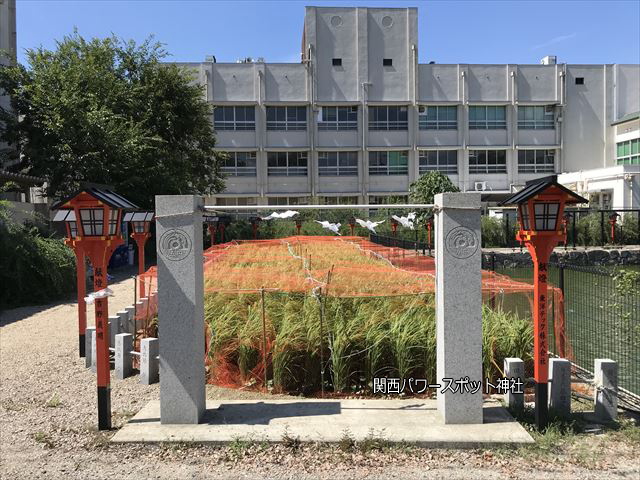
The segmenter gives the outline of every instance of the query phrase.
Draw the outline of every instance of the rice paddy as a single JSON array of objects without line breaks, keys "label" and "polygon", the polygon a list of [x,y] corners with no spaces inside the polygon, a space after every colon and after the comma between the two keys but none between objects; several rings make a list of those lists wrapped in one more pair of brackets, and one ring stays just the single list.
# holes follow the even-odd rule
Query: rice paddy
[{"label": "rice paddy", "polygon": [[[435,309],[433,259],[416,255],[412,252],[385,251],[361,238],[292,237],[276,241],[248,242],[218,246],[208,251],[205,272],[205,317],[209,330],[207,370],[209,382],[229,386],[271,386],[275,391],[311,394],[322,391],[370,393],[373,377],[419,378],[436,379]],[[485,306],[483,310],[483,367],[485,376],[494,378],[500,374],[504,357],[515,356],[531,360],[532,330],[530,321],[511,313]],[[396,266],[404,261],[413,266],[421,263],[424,268],[408,270]]]}]

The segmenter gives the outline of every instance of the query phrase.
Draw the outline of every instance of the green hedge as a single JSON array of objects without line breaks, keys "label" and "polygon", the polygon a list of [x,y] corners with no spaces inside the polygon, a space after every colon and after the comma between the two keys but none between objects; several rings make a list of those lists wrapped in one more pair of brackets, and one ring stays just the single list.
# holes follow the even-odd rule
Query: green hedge
[{"label": "green hedge", "polygon": [[0,310],[19,306],[44,304],[70,295],[75,289],[75,257],[72,251],[59,239],[43,237],[39,232],[37,227],[28,227],[14,222],[10,217],[4,204],[0,201],[0,285]]}]

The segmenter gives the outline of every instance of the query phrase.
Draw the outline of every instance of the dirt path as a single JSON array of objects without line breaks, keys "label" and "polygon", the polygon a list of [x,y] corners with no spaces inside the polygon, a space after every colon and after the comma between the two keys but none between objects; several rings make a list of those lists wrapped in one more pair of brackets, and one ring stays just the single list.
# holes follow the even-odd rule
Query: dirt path
[{"label": "dirt path", "polygon": [[[44,307],[28,307],[3,312],[0,316],[0,478],[13,479],[50,478],[94,479],[113,478],[221,478],[309,479],[384,478],[412,479],[423,478],[519,478],[562,479],[639,478],[640,443],[637,434],[610,433],[598,436],[582,436],[516,451],[486,450],[465,451],[416,449],[411,447],[389,447],[377,441],[357,446],[297,445],[295,441],[269,447],[259,442],[239,442],[227,447],[175,445],[133,446],[114,445],[107,442],[113,432],[96,432],[96,396],[95,377],[77,355],[77,323],[75,302],[62,302]],[[112,404],[114,428],[118,428],[149,400],[158,398],[158,385],[149,386],[139,385],[137,376],[123,381],[112,380]],[[110,310],[114,312],[133,302],[132,280],[128,279],[113,284],[114,297],[110,299]],[[207,393],[210,398],[258,398],[260,394],[208,386]],[[91,311],[88,323],[94,324]]]}]

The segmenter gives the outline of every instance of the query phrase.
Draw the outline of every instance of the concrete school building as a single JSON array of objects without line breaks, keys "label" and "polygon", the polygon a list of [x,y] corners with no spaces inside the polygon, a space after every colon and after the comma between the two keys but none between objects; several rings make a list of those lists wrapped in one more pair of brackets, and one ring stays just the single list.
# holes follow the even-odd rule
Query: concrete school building
[{"label": "concrete school building", "polygon": [[[306,7],[299,63],[272,63],[246,58],[234,63],[218,63],[212,55],[203,62],[179,64],[191,69],[205,89],[206,100],[216,107],[213,116],[219,149],[230,154],[223,171],[228,175],[226,190],[215,197],[219,205],[327,203],[331,204],[378,203],[408,195],[409,185],[426,171],[444,171],[463,191],[478,191],[507,194],[521,187],[527,180],[556,173],[581,194],[589,193],[595,204],[612,207],[640,207],[640,176],[638,114],[640,110],[640,65],[581,65],[559,64],[549,55],[538,64],[418,64],[417,8],[372,8]],[[603,177],[615,176],[616,180],[604,182]]]}]

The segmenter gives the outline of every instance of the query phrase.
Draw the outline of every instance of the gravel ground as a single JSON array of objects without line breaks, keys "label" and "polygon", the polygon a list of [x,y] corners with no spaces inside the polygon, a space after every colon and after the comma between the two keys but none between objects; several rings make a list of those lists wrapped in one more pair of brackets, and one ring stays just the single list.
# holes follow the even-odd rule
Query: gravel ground
[{"label": "gravel ground", "polygon": [[[536,446],[512,450],[473,450],[469,451],[417,449],[409,446],[388,446],[378,439],[357,446],[299,445],[292,439],[277,445],[239,441],[227,447],[174,444],[150,445],[115,445],[107,442],[114,432],[97,432],[96,427],[96,393],[95,378],[77,355],[77,324],[75,303],[68,301],[45,306],[21,308],[3,312],[0,317],[0,478],[13,479],[50,478],[89,479],[153,478],[306,479],[388,478],[407,479],[430,478],[461,478],[618,479],[640,478],[640,438],[637,428],[597,435],[574,435],[566,438],[544,437]],[[148,386],[140,385],[136,376],[123,381],[112,380],[112,405],[114,427],[118,428],[150,400],[158,398],[158,385]],[[110,299],[111,312],[132,303],[132,279],[112,284],[115,296]],[[262,398],[261,394],[207,386],[208,397],[229,399]],[[90,311],[89,324],[94,322]]]}]

